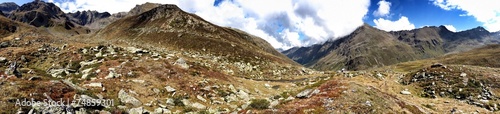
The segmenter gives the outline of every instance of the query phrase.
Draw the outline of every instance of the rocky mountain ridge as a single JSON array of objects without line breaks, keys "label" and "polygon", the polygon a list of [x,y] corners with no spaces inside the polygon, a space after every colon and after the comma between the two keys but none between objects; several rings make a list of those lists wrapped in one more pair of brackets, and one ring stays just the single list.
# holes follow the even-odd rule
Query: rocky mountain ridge
[{"label": "rocky mountain ridge", "polygon": [[500,40],[500,36],[491,33],[481,27],[455,33],[450,31],[443,26],[435,27],[436,26],[427,27],[411,30],[397,31],[387,32],[377,29],[365,24],[349,35],[333,41],[328,41],[323,44],[319,44],[308,47],[293,48],[289,50],[281,52],[294,60],[306,66],[320,70],[338,70],[344,68],[351,70],[361,70],[375,67],[379,67],[407,61],[416,60],[441,56],[448,53],[455,53],[469,50],[490,44],[498,44]]}]

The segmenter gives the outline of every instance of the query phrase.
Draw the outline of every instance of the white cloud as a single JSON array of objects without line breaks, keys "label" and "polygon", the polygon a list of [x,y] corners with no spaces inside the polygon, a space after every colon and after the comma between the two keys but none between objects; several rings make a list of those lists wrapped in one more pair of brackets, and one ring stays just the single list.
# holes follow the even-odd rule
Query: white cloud
[{"label": "white cloud", "polygon": [[455,27],[452,25],[444,25],[447,29],[453,32],[456,32],[457,31]]},{"label": "white cloud", "polygon": [[363,24],[363,18],[367,14],[370,0],[351,0],[347,1],[341,0],[225,0],[218,6],[213,6],[214,0],[78,0],[61,2],[49,0],[49,2],[54,2],[66,12],[74,12],[80,10],[96,10],[102,12],[106,11],[112,13],[128,11],[136,5],[148,2],[167,4],[175,4],[185,11],[198,15],[206,20],[218,25],[237,28],[262,38],[269,42],[273,47],[286,49],[298,46],[306,46],[323,42],[330,39],[347,35]]},{"label": "white cloud", "polygon": [[407,17],[403,16],[399,19],[400,20],[394,21],[388,20],[381,18],[373,20],[376,26],[374,27],[381,29],[381,30],[390,31],[407,30],[415,29],[415,25],[411,23],[410,22]]},{"label": "white cloud", "polygon": [[373,13],[374,16],[379,17],[385,17],[389,15],[390,13],[390,9],[391,3],[384,0],[382,0],[378,2],[379,8],[375,11]]},{"label": "white cloud", "polygon": [[430,0],[434,2],[433,3],[433,4],[445,10],[461,10],[466,12],[466,14],[462,14],[459,16],[471,16],[475,17],[477,21],[482,22],[484,27],[488,30],[491,31],[499,31],[500,29],[500,5],[497,0]]}]

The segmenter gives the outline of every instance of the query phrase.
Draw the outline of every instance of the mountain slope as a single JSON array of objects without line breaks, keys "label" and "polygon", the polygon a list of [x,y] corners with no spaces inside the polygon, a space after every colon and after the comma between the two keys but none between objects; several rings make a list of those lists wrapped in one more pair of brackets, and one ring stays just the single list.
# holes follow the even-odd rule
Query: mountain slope
[{"label": "mountain slope", "polygon": [[243,32],[218,26],[208,22],[197,16],[183,11],[174,5],[163,5],[138,15],[129,17],[117,21],[109,25],[98,33],[96,37],[104,38],[110,41],[123,41],[146,47],[162,47],[174,50],[182,50],[213,55],[222,56],[232,62],[239,62],[254,66],[260,66],[253,68],[259,71],[262,70],[263,74],[256,72],[247,72],[245,76],[254,77],[250,75],[264,75],[275,74],[278,72],[272,70],[275,65],[284,66],[298,66],[300,65],[284,56],[275,50],[266,42]]},{"label": "mountain slope", "polygon": [[9,19],[5,17],[1,16],[0,17],[0,38],[2,38],[6,36],[8,36],[13,33],[17,31],[18,29],[18,25],[16,23]]},{"label": "mountain slope", "polygon": [[437,27],[426,27],[418,29],[401,31],[387,32],[371,27],[365,24],[349,35],[334,41],[328,41],[323,44],[314,45],[309,47],[293,48],[289,50],[281,52],[294,60],[309,67],[321,70],[336,70],[344,68],[351,70],[361,70],[376,67],[384,66],[407,61],[431,58],[443,55],[447,53],[453,53],[465,51],[489,44],[494,44],[500,42],[500,37],[494,35],[480,27],[473,29],[456,33],[450,31],[443,26]]}]

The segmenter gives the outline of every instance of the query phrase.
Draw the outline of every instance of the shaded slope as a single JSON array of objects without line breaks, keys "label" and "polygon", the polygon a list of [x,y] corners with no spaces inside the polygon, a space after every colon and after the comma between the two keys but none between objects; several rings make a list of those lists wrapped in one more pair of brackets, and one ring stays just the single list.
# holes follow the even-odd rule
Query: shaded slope
[{"label": "shaded slope", "polygon": [[303,47],[298,49],[283,51],[286,55],[302,64],[317,69],[324,70],[328,70],[346,68],[352,70],[358,70],[365,69],[377,66],[381,66],[393,64],[404,61],[414,60],[416,56],[421,56],[421,54],[415,52],[412,47],[396,39],[392,35],[380,30],[376,29],[365,24],[349,35],[334,41],[329,41],[321,45],[316,45],[309,47]]},{"label": "shaded slope", "polygon": [[480,27],[469,30],[456,33],[450,31],[443,26],[435,27],[427,27],[411,30],[388,32],[382,31],[365,24],[354,32],[347,36],[334,41],[328,41],[323,44],[314,45],[309,47],[293,48],[282,53],[296,61],[309,67],[321,70],[337,70],[342,68],[346,68],[350,70],[361,70],[376,67],[384,66],[402,62],[436,57],[441,56],[447,53],[453,53],[462,52],[489,44],[498,44],[500,40],[500,36],[494,34],[487,31]]}]

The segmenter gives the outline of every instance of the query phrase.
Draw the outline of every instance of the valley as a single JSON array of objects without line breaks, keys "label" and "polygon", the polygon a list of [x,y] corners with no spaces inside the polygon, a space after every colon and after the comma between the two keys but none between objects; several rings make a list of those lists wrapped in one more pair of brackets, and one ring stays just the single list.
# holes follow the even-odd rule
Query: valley
[{"label": "valley", "polygon": [[[87,11],[72,13],[64,13],[54,4],[36,0],[19,6],[15,10],[4,8],[0,17],[0,109],[0,113],[36,114],[41,113],[60,113],[83,114],[91,113],[110,114],[128,113],[132,114],[207,113],[318,113],[464,113],[498,113],[500,102],[500,88],[498,80],[500,75],[500,34],[496,32],[488,32],[481,27],[459,32],[451,32],[443,26],[432,26],[412,30],[385,32],[365,23],[348,36],[307,47],[296,47],[279,53],[270,43],[259,37],[234,28],[218,26],[194,14],[187,12],[172,4],[162,4],[148,3],[137,5],[129,11],[112,14],[107,12]],[[69,102],[63,105],[48,105],[44,103],[33,103],[28,106],[21,106],[16,102],[23,99],[38,101],[56,101],[60,99],[68,101],[86,101],[85,103]],[[11,3],[0,6],[16,7]],[[103,99],[112,104],[102,104]]]}]

